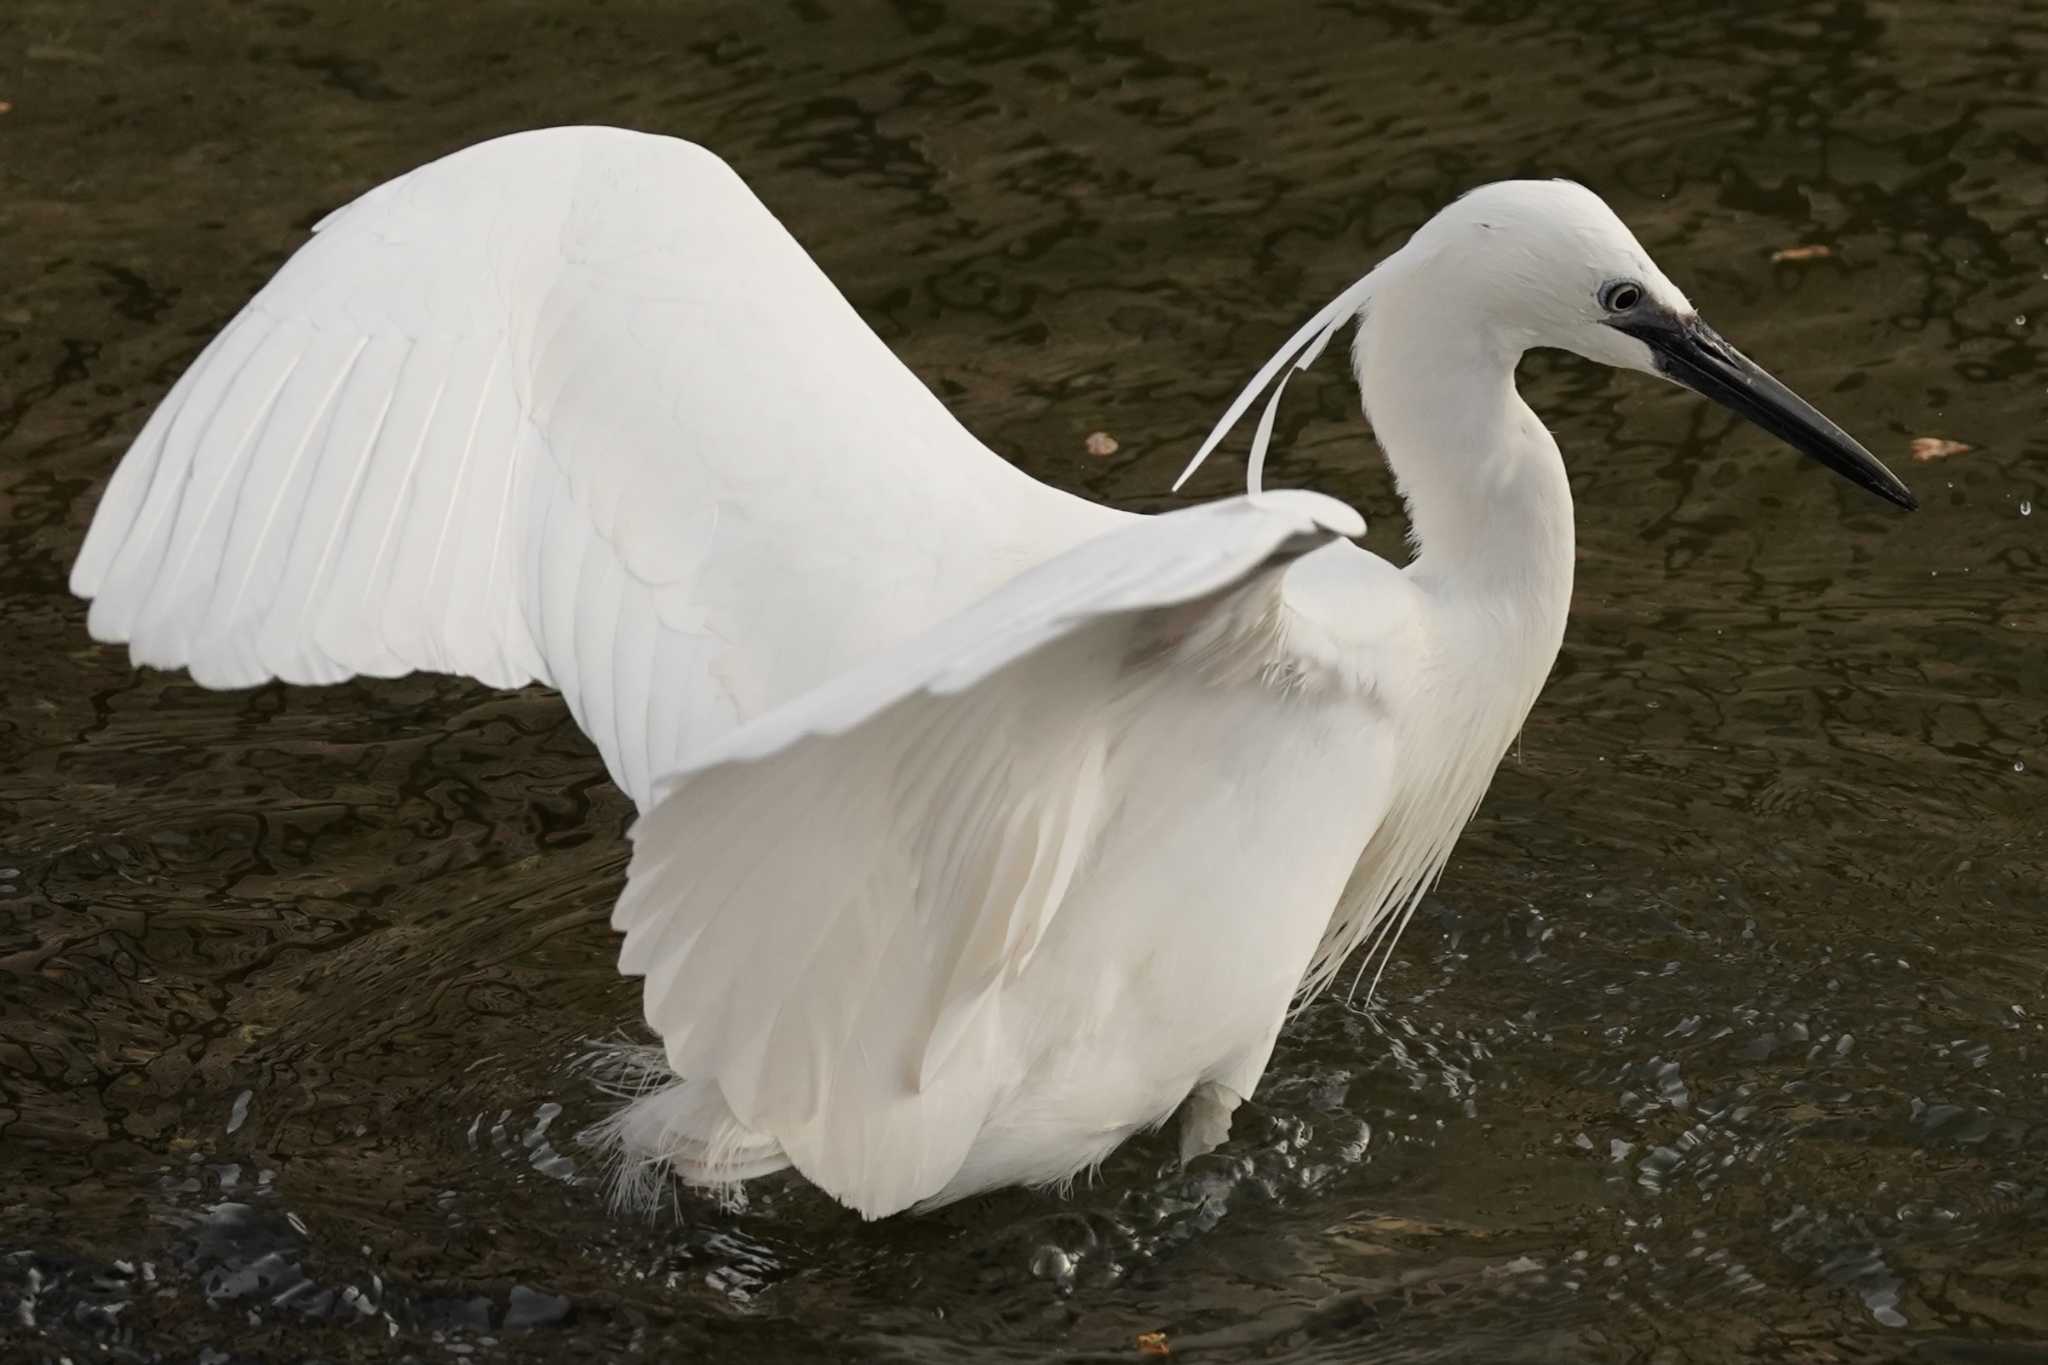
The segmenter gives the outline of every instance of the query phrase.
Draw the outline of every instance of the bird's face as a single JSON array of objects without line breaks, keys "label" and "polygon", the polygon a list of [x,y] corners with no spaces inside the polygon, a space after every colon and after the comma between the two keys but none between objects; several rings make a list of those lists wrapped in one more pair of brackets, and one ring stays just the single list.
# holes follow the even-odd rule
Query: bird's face
[{"label": "bird's face", "polygon": [[1594,193],[1567,181],[1520,181],[1484,186],[1456,202],[1418,233],[1413,244],[1450,270],[1431,273],[1457,279],[1512,346],[1562,348],[1603,364],[1657,375],[1712,399],[1873,493],[1909,510],[1918,505],[1909,489],[1853,438],[1720,337],[1654,263],[1619,218]]}]

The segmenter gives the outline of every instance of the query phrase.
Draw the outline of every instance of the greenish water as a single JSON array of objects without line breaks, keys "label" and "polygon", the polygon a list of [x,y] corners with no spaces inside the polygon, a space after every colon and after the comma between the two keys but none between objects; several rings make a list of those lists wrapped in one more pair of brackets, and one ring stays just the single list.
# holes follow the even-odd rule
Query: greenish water
[{"label": "greenish water", "polygon": [[[2048,11],[2038,4],[1167,4],[270,4],[18,0],[0,13],[0,439],[0,1203],[0,1356],[84,1359],[1135,1359],[1146,1331],[1189,1360],[2023,1360],[2048,1354],[2048,786],[2048,445],[2039,434],[2048,303]],[[654,1225],[610,1218],[572,1133],[604,1106],[568,1063],[639,1014],[605,921],[623,872],[628,807],[556,700],[435,678],[213,695],[91,644],[63,580],[105,476],[170,380],[330,207],[424,159],[511,128],[614,122],[699,139],[734,163],[885,337],[979,435],[1042,477],[1125,505],[1154,507],[1194,441],[1279,338],[1452,194],[1503,174],[1569,174],[1601,190],[1720,329],[1901,469],[1925,506],[1904,518],[1673,388],[1536,356],[1523,379],[1571,464],[1582,550],[1573,620],[1557,675],[1369,1011],[1327,999],[1298,1021],[1228,1147],[1182,1173],[1164,1140],[1133,1143],[1071,1199],[1018,1192],[873,1227],[786,1183],[732,1213],[686,1196]],[[1398,555],[1399,510],[1335,365],[1295,383],[1269,476],[1352,500]],[[1974,447],[1939,464],[1907,459],[1921,435]],[[1238,474],[1221,460],[1190,496],[1225,492]]]}]

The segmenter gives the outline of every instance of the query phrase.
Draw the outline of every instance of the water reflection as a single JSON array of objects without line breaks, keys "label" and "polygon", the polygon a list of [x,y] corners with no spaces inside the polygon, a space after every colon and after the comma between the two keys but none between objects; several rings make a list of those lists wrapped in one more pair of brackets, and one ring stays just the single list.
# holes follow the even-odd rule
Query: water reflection
[{"label": "water reflection", "polygon": [[[506,3],[492,12],[188,6],[87,23],[74,0],[24,0],[0,19],[19,53],[0,228],[17,268],[0,287],[0,586],[9,627],[0,762],[0,1148],[20,1177],[0,1200],[0,1319],[36,1353],[220,1359],[394,1353],[612,1359],[629,1352],[947,1359],[1136,1354],[1140,1332],[1208,1359],[1993,1359],[1987,1341],[2048,1343],[2044,857],[2038,789],[2047,735],[2038,319],[2048,315],[2048,227],[2036,175],[2048,14],[2040,6],[1835,4],[1726,13],[1646,4],[1161,5],[692,7],[669,15]],[[435,679],[214,696],[90,646],[62,578],[118,448],[184,363],[326,208],[424,157],[515,126],[592,119],[687,133],[725,152],[940,396],[1001,450],[1062,485],[1149,507],[1242,377],[1300,317],[1453,193],[1502,173],[1576,174],[1603,190],[1720,328],[1893,460],[1921,435],[1974,447],[1910,471],[1926,510],[1897,519],[1687,396],[1545,356],[1523,378],[1566,451],[1581,512],[1579,588],[1564,657],[1520,749],[1370,1005],[1326,999],[1296,1022],[1231,1144],[1182,1171],[1165,1139],[1136,1141],[1069,1199],[1014,1191],[921,1219],[865,1228],[795,1181],[764,1181],[738,1210],[683,1192],[654,1224],[611,1219],[599,1171],[570,1138],[603,1104],[573,1061],[638,1015],[606,925],[630,813],[555,700]],[[1269,473],[1360,504],[1382,553],[1400,554],[1397,510],[1334,370],[1293,386]],[[1829,257],[1772,263],[1773,249],[1807,242]],[[1229,485],[1226,460],[1190,496]]]}]

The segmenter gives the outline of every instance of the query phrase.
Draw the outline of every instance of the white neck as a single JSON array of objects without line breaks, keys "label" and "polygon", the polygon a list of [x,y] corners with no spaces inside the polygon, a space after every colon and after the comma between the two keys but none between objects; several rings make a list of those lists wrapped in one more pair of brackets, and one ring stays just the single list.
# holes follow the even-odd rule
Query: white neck
[{"label": "white neck", "polygon": [[1573,506],[1557,444],[1516,391],[1512,376],[1522,348],[1468,313],[1463,321],[1428,290],[1392,282],[1375,296],[1359,330],[1354,360],[1366,412],[1407,505],[1415,556],[1405,573],[1439,603],[1437,642],[1447,681],[1513,678],[1520,686],[1505,694],[1490,682],[1470,692],[1487,717],[1482,749],[1510,742],[1554,664],[1568,616],[1575,557]]},{"label": "white neck", "polygon": [[1465,324],[1435,313],[1428,291],[1397,280],[1378,291],[1359,329],[1354,361],[1366,412],[1407,505],[1416,556],[1408,571],[1420,587],[1449,596],[1488,599],[1489,609],[1518,608],[1525,624],[1561,638],[1575,559],[1573,507],[1558,446],[1513,386],[1520,348],[1477,320]]}]

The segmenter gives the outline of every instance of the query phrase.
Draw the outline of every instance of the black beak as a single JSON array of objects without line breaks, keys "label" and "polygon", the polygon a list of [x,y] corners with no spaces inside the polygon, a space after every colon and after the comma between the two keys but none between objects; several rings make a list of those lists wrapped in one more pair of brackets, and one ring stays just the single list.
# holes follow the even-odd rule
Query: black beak
[{"label": "black beak", "polygon": [[1610,324],[1650,346],[1660,372],[1675,382],[1721,404],[1862,487],[1908,511],[1917,508],[1917,501],[1907,486],[1853,438],[1755,364],[1695,316],[1653,315],[1645,309],[1612,319]]}]

